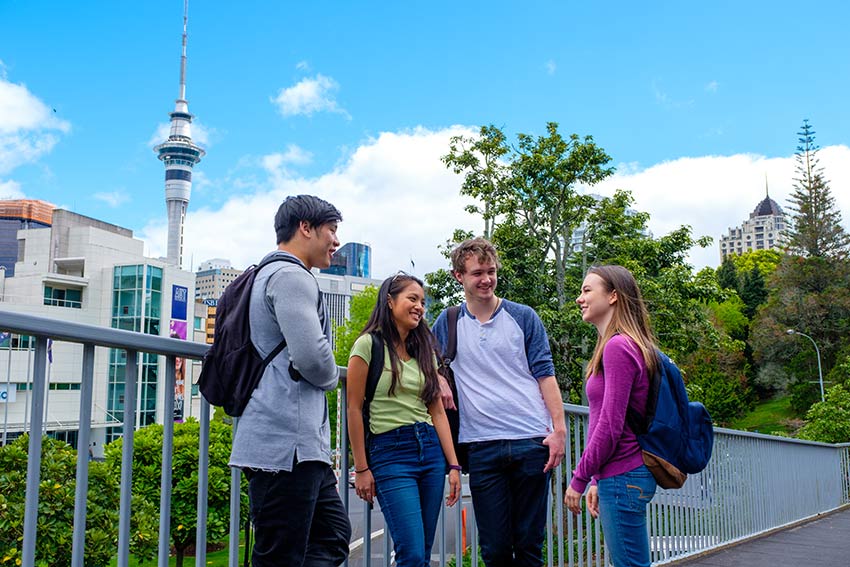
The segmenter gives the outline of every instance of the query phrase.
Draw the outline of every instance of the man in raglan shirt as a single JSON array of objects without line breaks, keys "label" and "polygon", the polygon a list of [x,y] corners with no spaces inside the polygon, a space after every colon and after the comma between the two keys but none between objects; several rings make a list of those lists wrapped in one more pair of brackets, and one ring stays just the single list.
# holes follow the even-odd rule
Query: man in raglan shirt
[{"label": "man in raglan shirt", "polygon": [[330,343],[330,318],[311,268],[328,266],[339,243],[336,233],[341,214],[332,204],[313,196],[289,196],[281,205],[274,219],[278,249],[268,255],[287,255],[297,263],[284,261],[272,262],[261,269],[253,284],[249,307],[251,339],[261,356],[265,357],[285,338],[287,346],[269,364],[238,422],[229,464],[243,470],[249,482],[250,509],[255,532],[252,560],[253,567],[334,567],[342,563],[348,554],[351,527],[337,490],[337,479],[331,467],[329,415],[325,393],[337,387],[338,371]]},{"label": "man in raglan shirt", "polygon": [[[547,499],[551,472],[564,458],[566,434],[564,411],[546,331],[533,308],[497,297],[495,293],[499,263],[495,247],[482,237],[464,241],[454,249],[451,256],[453,275],[463,287],[465,299],[457,319],[457,353],[451,365],[457,387],[460,422],[459,442],[469,444],[469,480],[483,559],[487,567],[538,567],[543,565],[542,549],[546,519]],[[447,315],[444,311],[435,322],[434,331],[444,350],[448,339]],[[449,406],[451,397],[448,384],[441,378],[444,399]]]}]

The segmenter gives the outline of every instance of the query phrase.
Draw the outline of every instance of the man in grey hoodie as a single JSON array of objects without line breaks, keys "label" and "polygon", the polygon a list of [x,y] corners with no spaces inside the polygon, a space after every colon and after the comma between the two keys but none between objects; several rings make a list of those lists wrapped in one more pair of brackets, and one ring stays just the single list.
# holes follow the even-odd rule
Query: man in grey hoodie
[{"label": "man in grey hoodie", "polygon": [[257,274],[252,290],[250,305],[251,340],[263,358],[285,338],[287,346],[268,366],[238,422],[229,465],[241,468],[248,478],[251,516],[256,531],[251,563],[256,567],[328,567],[340,565],[347,556],[351,527],[336,487],[337,480],[331,467],[329,418],[325,392],[337,388],[338,371],[330,344],[330,318],[311,269],[328,267],[339,242],[335,234],[342,215],[332,204],[313,196],[289,196],[281,205],[275,217],[278,249],[268,255],[289,255],[299,262],[271,262]]}]

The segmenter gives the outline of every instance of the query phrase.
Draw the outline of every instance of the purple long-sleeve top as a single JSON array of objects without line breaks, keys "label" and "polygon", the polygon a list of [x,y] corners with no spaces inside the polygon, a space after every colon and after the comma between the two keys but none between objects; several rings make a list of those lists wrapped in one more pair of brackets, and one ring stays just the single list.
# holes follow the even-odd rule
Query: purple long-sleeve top
[{"label": "purple long-sleeve top", "polygon": [[642,454],[635,435],[626,422],[627,408],[632,407],[642,415],[645,410],[649,384],[646,366],[639,348],[632,339],[624,335],[615,335],[604,345],[602,362],[605,373],[592,375],[587,381],[586,390],[590,410],[588,439],[586,447],[573,474],[570,486],[581,494],[590,482],[628,472],[637,468],[643,464]]}]

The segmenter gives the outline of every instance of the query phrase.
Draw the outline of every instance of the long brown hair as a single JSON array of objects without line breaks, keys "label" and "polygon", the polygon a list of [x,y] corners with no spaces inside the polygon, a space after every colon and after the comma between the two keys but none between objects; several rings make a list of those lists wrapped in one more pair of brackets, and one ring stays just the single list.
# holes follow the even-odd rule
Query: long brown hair
[{"label": "long brown hair", "polygon": [[[379,290],[377,302],[361,335],[377,332],[388,347],[392,380],[388,394],[393,396],[400,379],[400,362],[395,347],[402,341],[388,304],[390,298],[396,299],[401,292],[411,283],[415,283],[424,289],[423,282],[414,276],[401,272],[383,281]],[[439,394],[439,384],[435,362],[436,340],[423,316],[417,326],[409,332],[405,342],[406,349],[410,356],[415,359],[425,379],[420,398],[427,407]]]},{"label": "long brown hair", "polygon": [[602,356],[605,345],[616,334],[623,334],[634,340],[640,350],[650,376],[654,374],[658,367],[657,342],[651,330],[648,313],[639,287],[633,275],[624,267],[617,265],[603,265],[590,268],[587,273],[598,275],[608,293],[616,292],[617,296],[612,317],[608,325],[599,336],[586,372],[586,377],[603,372]]}]

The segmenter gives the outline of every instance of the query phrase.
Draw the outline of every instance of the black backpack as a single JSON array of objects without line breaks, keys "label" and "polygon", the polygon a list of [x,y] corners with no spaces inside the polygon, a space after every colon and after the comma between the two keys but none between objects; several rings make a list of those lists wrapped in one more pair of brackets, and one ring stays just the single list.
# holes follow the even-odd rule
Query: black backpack
[{"label": "black backpack", "polygon": [[237,417],[242,414],[268,365],[287,345],[283,339],[265,358],[261,357],[251,340],[249,315],[251,292],[255,278],[261,269],[272,262],[283,261],[297,265],[307,270],[305,266],[289,255],[274,255],[248,268],[225,288],[216,308],[214,341],[204,358],[202,369],[198,381],[200,392],[209,403],[215,406],[221,406],[228,415]]},{"label": "black backpack", "polygon": [[[371,332],[372,344],[370,361],[367,375],[364,402],[362,411],[366,444],[366,450],[368,458],[368,441],[370,433],[369,424],[369,407],[374,395],[384,367],[384,340],[380,333]],[[451,386],[456,408],[458,401],[456,386],[450,364],[456,355],[457,335],[456,331],[459,311],[459,307],[455,306],[447,309],[448,327],[448,342],[446,350],[439,359],[439,371],[448,381]],[[458,410],[446,410],[456,454],[458,461],[464,472],[468,472],[468,449],[467,444],[458,444],[459,422]]]}]

